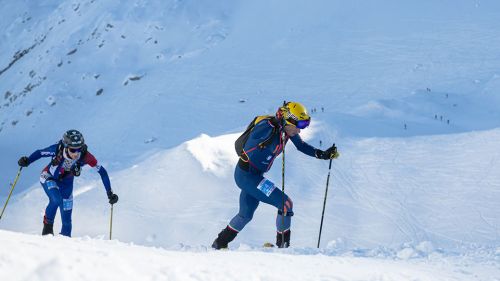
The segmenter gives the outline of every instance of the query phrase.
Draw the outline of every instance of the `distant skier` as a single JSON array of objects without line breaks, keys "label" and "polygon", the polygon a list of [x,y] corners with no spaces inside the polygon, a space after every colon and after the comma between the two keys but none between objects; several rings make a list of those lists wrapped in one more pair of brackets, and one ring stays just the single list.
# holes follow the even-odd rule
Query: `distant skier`
[{"label": "distant skier", "polygon": [[55,144],[43,149],[37,150],[28,157],[24,156],[19,159],[18,164],[25,168],[35,161],[43,157],[51,157],[51,161],[42,171],[40,178],[40,182],[45,192],[49,199],[49,202],[46,208],[44,217],[42,235],[53,234],[53,225],[57,209],[59,208],[62,222],[61,235],[70,237],[72,228],[73,190],[73,185],[74,177],[80,176],[81,168],[85,165],[95,168],[100,175],[108,196],[110,205],[118,202],[118,196],[113,193],[108,175],[105,169],[99,164],[94,156],[88,151],[82,134],[76,130],[67,130],[60,141]]},{"label": "distant skier", "polygon": [[[263,176],[271,167],[275,159],[282,151],[288,140],[292,141],[299,151],[310,156],[321,159],[328,160],[339,156],[335,145],[324,151],[313,147],[303,141],[299,135],[301,129],[308,127],[311,119],[305,107],[297,102],[289,102],[279,108],[275,116],[256,117],[236,143],[236,151],[241,156],[235,170],[234,177],[237,185],[241,190],[239,201],[239,212],[234,216],[226,227],[218,235],[212,245],[214,249],[227,248],[229,244],[252,218],[254,213],[260,202],[266,203],[275,206],[278,210],[276,221],[277,232],[276,243],[277,247],[288,247],[290,243],[290,232],[291,218],[294,214],[292,200],[268,179]],[[243,136],[247,136],[241,146],[238,146],[238,142]]]}]

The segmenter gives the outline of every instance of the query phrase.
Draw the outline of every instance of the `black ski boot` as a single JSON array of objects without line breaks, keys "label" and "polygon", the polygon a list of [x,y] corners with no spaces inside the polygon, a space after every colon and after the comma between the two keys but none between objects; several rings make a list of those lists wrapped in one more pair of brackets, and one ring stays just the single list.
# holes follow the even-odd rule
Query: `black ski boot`
[{"label": "black ski boot", "polygon": [[44,223],[43,229],[42,231],[42,235],[47,235],[49,234],[54,235],[53,228],[53,224]]},{"label": "black ski boot", "polygon": [[220,249],[224,249],[228,247],[228,243],[235,239],[236,235],[237,237],[238,232],[232,229],[228,226],[226,228],[221,231],[218,235],[218,236],[214,241],[212,245],[212,248],[219,250]]},{"label": "black ski boot", "polygon": [[[289,230],[285,230],[287,231],[284,231],[284,236],[281,232],[277,232],[276,240],[276,244],[278,248],[288,248],[290,245],[290,237],[291,231]],[[283,239],[283,235],[284,237],[284,241],[281,239]]]},{"label": "black ski boot", "polygon": [[43,226],[42,235],[46,235],[50,234],[54,235],[53,230],[53,223],[49,223],[46,217],[44,215]]}]

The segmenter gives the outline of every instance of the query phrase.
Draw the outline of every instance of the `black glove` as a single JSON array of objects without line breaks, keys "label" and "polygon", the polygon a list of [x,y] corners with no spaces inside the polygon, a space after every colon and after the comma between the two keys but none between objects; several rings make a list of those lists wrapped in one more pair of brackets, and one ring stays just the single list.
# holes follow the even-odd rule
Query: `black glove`
[{"label": "black glove", "polygon": [[110,190],[110,191],[107,192],[107,194],[109,201],[110,204],[114,204],[118,202],[119,197]]},{"label": "black glove", "polygon": [[319,149],[317,149],[315,154],[318,159],[328,160],[331,159],[335,159],[339,157],[339,154],[335,145],[332,146],[325,151],[323,151]]},{"label": "black glove", "polygon": [[30,161],[28,157],[25,156],[21,157],[18,161],[18,165],[22,167],[28,167],[30,163]]},{"label": "black glove", "polygon": [[75,176],[77,177],[80,176],[81,172],[81,167],[79,162],[75,163],[71,168],[71,173]]}]

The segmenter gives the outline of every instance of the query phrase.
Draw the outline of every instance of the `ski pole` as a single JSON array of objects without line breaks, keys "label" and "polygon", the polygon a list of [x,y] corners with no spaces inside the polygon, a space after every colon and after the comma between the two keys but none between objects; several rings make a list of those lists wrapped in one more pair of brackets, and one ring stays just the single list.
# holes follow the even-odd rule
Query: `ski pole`
[{"label": "ski pole", "polygon": [[325,209],[327,197],[329,183],[331,168],[333,159],[331,157],[329,164],[329,168],[326,185],[324,200],[320,226],[319,235],[318,239],[317,248],[319,248],[322,231],[323,222]]},{"label": "ski pole", "polygon": [[9,201],[15,186],[20,176],[21,171],[23,167],[19,167],[19,169],[17,173],[17,175],[15,179],[13,184],[11,184],[11,189],[7,199],[3,207],[2,211],[0,215],[0,220],[2,217],[4,212]]},{"label": "ski pole", "polygon": [[113,216],[113,204],[111,204],[111,208],[110,221],[110,229],[109,240],[112,240],[112,232]]},{"label": "ski pole", "polygon": [[[285,207],[285,143],[286,133],[287,132],[283,131],[282,140],[282,147],[283,145],[282,152],[282,226],[284,227],[285,223],[286,210]],[[285,230],[283,229],[282,233],[281,234],[281,245],[278,245],[278,247],[284,247],[285,243],[285,239],[284,236]]]}]

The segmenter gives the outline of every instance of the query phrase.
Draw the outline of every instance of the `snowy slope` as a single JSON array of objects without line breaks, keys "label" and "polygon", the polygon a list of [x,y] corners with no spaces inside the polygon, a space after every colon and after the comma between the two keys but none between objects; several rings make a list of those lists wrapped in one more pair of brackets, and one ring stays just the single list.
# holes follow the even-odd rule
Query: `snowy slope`
[{"label": "snowy slope", "polygon": [[[218,135],[241,130],[255,114],[273,112],[282,100],[300,100],[310,107],[325,107],[329,115],[324,119],[344,136],[397,136],[452,133],[499,127],[498,111],[494,110],[500,101],[498,68],[500,57],[495,46],[499,45],[498,1],[420,1],[414,4],[391,0],[383,4],[318,0],[311,4],[300,1],[216,1],[133,1],[122,5],[120,1],[7,1],[2,13],[0,48],[0,69],[9,68],[0,75],[0,147],[3,153],[0,169],[12,171],[18,157],[57,140],[65,129],[75,127],[83,131],[95,154],[111,169],[122,169],[135,163],[145,152],[174,147],[203,133]],[[425,100],[425,109],[419,107],[424,101],[415,103],[413,96],[430,88],[433,100]],[[435,114],[451,121],[450,127],[434,120]],[[1,182],[8,182],[13,177],[7,172],[0,175]],[[33,183],[22,178],[19,190]],[[29,179],[36,178],[36,171],[25,171]],[[16,61],[16,54],[30,51]],[[404,122],[411,129],[403,133]],[[458,101],[445,100],[445,94]]]},{"label": "snowy slope", "polygon": [[[114,210],[113,237],[121,242],[100,241],[109,234],[109,206],[99,177],[89,169],[75,182],[74,239],[42,238],[3,230],[39,235],[46,198],[37,181],[39,172],[46,163],[43,159],[24,170],[5,214],[0,223],[2,247],[0,254],[0,276],[11,276],[14,268],[28,268],[20,279],[37,280],[51,274],[76,279],[109,277],[108,267],[133,279],[232,279],[243,270],[248,270],[245,279],[278,279],[292,276],[307,280],[499,280],[500,215],[499,132],[500,124],[500,36],[500,4],[495,0],[429,1],[308,1],[162,1],[158,0],[114,1],[24,1],[2,1],[0,28],[0,199],[3,204],[16,171],[18,158],[57,141],[66,129],[77,128],[83,131],[90,149],[110,173],[112,185],[121,198]],[[322,240],[322,251],[315,250],[328,164],[301,154],[291,145],[287,147],[286,188],[294,202],[292,249],[276,253],[263,253],[257,248],[265,241],[274,241],[274,209],[261,204],[253,220],[231,245],[230,253],[216,253],[205,249],[237,210],[238,190],[231,177],[236,159],[232,142],[256,114],[272,114],[283,100],[295,100],[315,109],[312,127],[303,131],[304,138],[315,146],[337,144],[342,156],[334,162]],[[40,260],[47,255],[46,248],[76,250],[66,261],[54,250],[45,261],[61,265],[54,274]],[[267,176],[280,187],[282,174],[277,164]],[[302,270],[283,272],[277,260],[284,260]],[[169,250],[133,246],[125,243],[162,247]],[[230,261],[235,263],[234,268],[216,269]],[[71,264],[92,260],[80,269]],[[184,255],[176,267],[162,266],[176,261]],[[142,254],[141,267],[132,267]],[[265,276],[258,268],[273,269]],[[23,260],[13,254],[24,250]],[[197,264],[195,271],[182,271]]]},{"label": "snowy slope", "polygon": [[[394,281],[427,280],[499,280],[492,277],[500,275],[500,269],[493,264],[484,263],[484,257],[472,256],[464,256],[448,257],[437,254],[424,259],[416,259],[409,261],[379,257],[375,258],[356,257],[348,254],[341,256],[333,256],[327,252],[320,254],[314,250],[293,251],[265,250],[242,248],[237,251],[212,251],[202,247],[194,248],[179,247],[170,249],[145,247],[113,241],[91,239],[87,237],[71,239],[60,237],[44,237],[0,231],[0,240],[5,251],[0,252],[0,279],[5,280],[44,280],[51,279],[64,280],[69,279],[77,281],[84,280],[252,280],[375,280]],[[23,255],[22,261],[17,257]]]},{"label": "snowy slope", "polygon": [[[433,248],[458,251],[472,247],[485,247],[498,246],[500,242],[498,208],[500,175],[494,171],[500,160],[500,152],[492,152],[500,135],[499,129],[490,131],[457,135],[390,139],[386,138],[345,140],[339,143],[343,156],[334,162],[323,237],[324,244],[348,249],[385,247],[397,250],[422,243],[429,243]],[[111,175],[114,188],[122,199],[115,209],[115,237],[120,240],[167,247],[179,243],[190,245],[208,245],[218,232],[237,211],[238,193],[232,174],[237,159],[232,146],[237,134],[212,137],[204,135],[170,150],[158,153],[129,168]],[[328,164],[301,154],[291,145],[287,150],[286,189],[294,202],[293,245],[299,247],[316,246]],[[108,230],[109,211],[102,183],[95,179],[83,178],[77,184],[74,213],[74,232],[76,236],[88,235],[97,236],[106,234]],[[38,233],[46,202],[43,190],[35,185],[30,192],[25,193],[19,201],[12,203],[4,222],[6,228],[25,232]],[[236,241],[258,245],[270,240],[274,242],[274,208],[263,204],[259,209],[254,219]],[[281,186],[281,171],[275,168],[268,177]],[[310,132],[325,131],[326,127],[312,127]],[[466,149],[478,143],[482,145],[472,150]],[[465,164],[461,159],[469,159]]]}]

